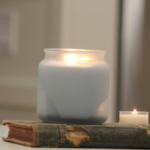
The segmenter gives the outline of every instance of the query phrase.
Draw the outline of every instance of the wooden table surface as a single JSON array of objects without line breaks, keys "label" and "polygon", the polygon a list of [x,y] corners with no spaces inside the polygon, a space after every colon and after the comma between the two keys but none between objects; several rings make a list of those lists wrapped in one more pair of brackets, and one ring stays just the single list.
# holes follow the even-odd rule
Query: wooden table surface
[{"label": "wooden table surface", "polygon": [[[88,148],[90,149],[86,148],[37,148],[29,147],[21,145],[8,142],[4,142],[1,138],[0,140],[0,150],[42,150],[47,149],[56,150],[60,149],[58,150],[66,150],[64,149],[71,150],[77,149],[80,150],[87,150],[85,149],[90,150],[94,150],[94,148]],[[6,126],[0,125],[0,137],[7,137],[8,133],[8,127]],[[99,148],[95,148],[95,150],[112,150],[110,149],[106,149],[102,148],[102,149]],[[125,149],[115,149],[118,150],[127,150]],[[139,150],[138,148],[137,150]]]}]

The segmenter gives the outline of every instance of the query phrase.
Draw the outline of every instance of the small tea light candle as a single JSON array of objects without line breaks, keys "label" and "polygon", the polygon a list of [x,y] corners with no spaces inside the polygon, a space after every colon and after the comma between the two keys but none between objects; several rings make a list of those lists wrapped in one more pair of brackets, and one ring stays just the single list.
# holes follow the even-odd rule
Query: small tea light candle
[{"label": "small tea light candle", "polygon": [[120,124],[137,124],[144,125],[148,125],[149,116],[149,112],[140,111],[136,111],[136,109],[133,111],[120,111],[119,118],[120,122],[119,120]]}]

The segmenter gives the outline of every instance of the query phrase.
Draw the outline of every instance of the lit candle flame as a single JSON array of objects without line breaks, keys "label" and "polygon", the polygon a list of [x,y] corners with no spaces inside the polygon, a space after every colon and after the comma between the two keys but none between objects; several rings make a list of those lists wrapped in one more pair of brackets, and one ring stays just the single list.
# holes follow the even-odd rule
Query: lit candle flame
[{"label": "lit candle flame", "polygon": [[73,61],[77,60],[77,56],[74,54],[67,54],[65,58],[65,60],[69,61]]},{"label": "lit candle flame", "polygon": [[77,61],[77,56],[74,54],[67,54],[65,58],[66,62],[66,65],[75,65],[76,59]]},{"label": "lit candle flame", "polygon": [[136,108],[135,110],[134,108],[133,114],[137,114]]},{"label": "lit candle flame", "polygon": [[89,60],[88,57],[80,56],[82,57],[75,55],[77,54],[69,53],[71,54],[66,54],[65,58],[64,59],[66,60],[65,64],[68,65],[72,65],[70,66],[75,65],[80,62],[81,64],[81,62],[85,62]]},{"label": "lit candle flame", "polygon": [[70,51],[74,51],[76,49],[67,49]]}]

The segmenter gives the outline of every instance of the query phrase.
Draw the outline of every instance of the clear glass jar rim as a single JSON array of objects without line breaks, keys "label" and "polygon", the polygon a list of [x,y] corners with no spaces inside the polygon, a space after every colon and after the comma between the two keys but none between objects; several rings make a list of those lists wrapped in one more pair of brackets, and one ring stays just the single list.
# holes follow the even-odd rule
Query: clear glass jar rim
[{"label": "clear glass jar rim", "polygon": [[70,52],[85,52],[89,53],[87,52],[92,53],[101,53],[106,54],[106,51],[101,50],[97,50],[85,49],[78,49],[64,48],[46,48],[45,47],[44,52],[53,51],[57,51]]}]

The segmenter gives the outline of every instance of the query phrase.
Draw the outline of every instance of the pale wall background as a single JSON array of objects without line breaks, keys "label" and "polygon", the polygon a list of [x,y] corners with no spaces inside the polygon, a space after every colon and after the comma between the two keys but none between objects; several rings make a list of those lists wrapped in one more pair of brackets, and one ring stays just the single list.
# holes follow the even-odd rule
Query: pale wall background
[{"label": "pale wall background", "polygon": [[110,66],[111,70],[110,96],[109,122],[114,122],[116,118],[116,78],[117,52],[118,10],[118,0],[55,0],[0,0],[0,10],[17,10],[19,14],[19,39],[18,52],[16,57],[5,56],[1,55],[0,60],[0,122],[4,119],[37,119],[36,114],[37,85],[37,80],[38,64],[44,57],[43,49],[46,47],[80,48],[97,49],[104,50],[107,52],[106,56],[106,60]]}]

